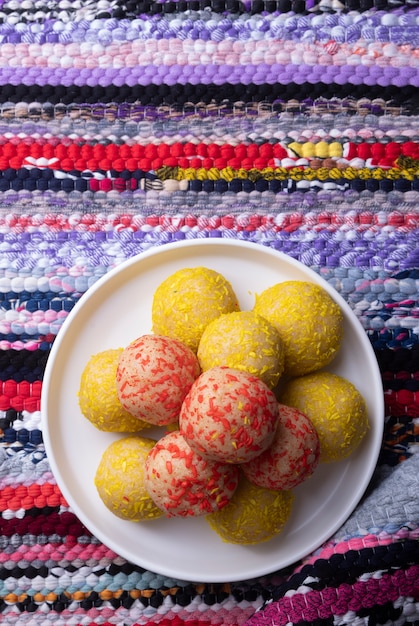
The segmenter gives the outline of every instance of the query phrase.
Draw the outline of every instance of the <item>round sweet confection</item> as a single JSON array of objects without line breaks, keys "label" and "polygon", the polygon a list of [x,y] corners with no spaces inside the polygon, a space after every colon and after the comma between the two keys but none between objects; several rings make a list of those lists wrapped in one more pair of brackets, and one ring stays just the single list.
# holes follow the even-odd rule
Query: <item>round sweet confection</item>
[{"label": "round sweet confection", "polygon": [[300,376],[318,370],[331,362],[340,348],[343,336],[343,315],[339,306],[324,288],[307,281],[284,281],[268,288],[256,297],[254,311],[260,314],[276,327],[284,343],[285,351],[285,374],[289,376]]},{"label": "round sweet confection", "polygon": [[111,443],[104,451],[96,471],[94,482],[99,495],[106,507],[120,519],[135,521],[146,521],[155,519],[162,516],[163,512],[157,507],[147,492],[145,485],[145,460],[156,442],[150,439],[134,435],[130,435],[119,439]]},{"label": "round sweet confection", "polygon": [[174,423],[178,418],[182,403],[192,384],[200,372],[199,363],[195,353],[176,339],[162,336],[150,335],[143,335],[132,342],[123,350],[119,358],[116,375],[116,381],[118,397],[124,409],[134,416],[151,424],[159,426]]},{"label": "round sweet confection", "polygon": [[237,487],[239,476],[239,469],[235,466],[207,460],[193,451],[179,431],[173,431],[163,436],[151,450],[145,464],[145,482],[148,492],[157,506],[166,513],[167,517],[187,517],[202,516],[220,509],[227,504]]},{"label": "round sweet confection", "polygon": [[286,405],[294,407],[306,415],[312,423],[319,437],[320,445],[320,462],[329,462],[338,461],[347,457],[358,447],[365,436],[369,428],[368,412],[365,400],[355,386],[345,378],[329,372],[316,372],[302,377],[295,378],[287,383],[280,394],[280,402]]},{"label": "round sweet confection", "polygon": [[179,419],[180,431],[193,449],[206,458],[228,463],[245,463],[263,452],[273,442],[278,416],[278,405],[274,394],[260,379],[245,372],[223,366],[219,366],[202,373],[192,386],[183,403]]},{"label": "round sweet confection", "polygon": [[221,314],[239,310],[239,303],[231,285],[224,276],[214,270],[204,267],[192,267],[179,270],[168,277],[159,285],[154,294],[152,306],[152,329],[155,334],[165,335],[176,338],[196,352],[202,333],[207,325]]},{"label": "round sweet confection", "polygon": [[275,327],[263,317],[252,311],[238,311],[219,316],[206,327],[199,343],[197,355],[203,372],[215,366],[226,366],[244,371],[260,378],[271,390],[277,385],[284,368],[284,352],[283,343],[279,334]]},{"label": "round sweet confection", "polygon": [[235,492],[230,501],[222,510],[210,514],[205,518],[209,525],[221,538],[225,542],[245,545],[263,543],[273,538],[281,533],[291,514],[294,497],[291,491],[281,491],[266,489],[250,483],[243,475]]},{"label": "round sweet confection", "polygon": [[320,448],[319,438],[315,429],[308,417],[293,407],[279,405],[279,418],[274,440],[270,447],[256,458],[241,466],[245,475],[252,483],[264,488],[276,490],[291,490],[312,475],[319,462]]},{"label": "round sweet confection", "polygon": [[105,350],[90,357],[81,375],[78,397],[81,412],[98,430],[110,432],[134,432],[151,427],[148,423],[133,417],[129,412],[125,410],[118,398],[116,382],[116,374],[118,361],[123,348]]}]

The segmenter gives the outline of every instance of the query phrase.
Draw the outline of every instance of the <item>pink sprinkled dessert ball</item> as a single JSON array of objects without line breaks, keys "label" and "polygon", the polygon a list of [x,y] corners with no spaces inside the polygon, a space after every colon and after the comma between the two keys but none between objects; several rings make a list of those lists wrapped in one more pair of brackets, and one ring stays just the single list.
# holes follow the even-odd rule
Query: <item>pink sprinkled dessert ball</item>
[{"label": "pink sprinkled dessert ball", "polygon": [[143,335],[132,342],[123,350],[119,358],[116,376],[117,391],[120,403],[129,413],[144,421],[158,426],[174,423],[178,418],[182,403],[192,384],[201,372],[198,360],[192,350],[176,339],[163,336],[151,335]]},{"label": "pink sprinkled dessert ball", "polygon": [[250,460],[263,452],[273,442],[278,416],[278,405],[274,394],[261,379],[246,372],[224,366],[218,366],[203,372],[193,384],[183,403],[179,419],[180,431],[193,449],[206,458],[229,463],[242,463]]},{"label": "pink sprinkled dessert ball", "polygon": [[206,515],[212,512],[219,510],[228,504],[237,487],[239,479],[239,470],[237,466],[225,464],[205,459],[195,452],[185,440],[179,431],[173,431],[162,437],[156,444],[149,453],[145,463],[145,487],[156,505],[169,517],[189,517]]},{"label": "pink sprinkled dessert ball", "polygon": [[319,462],[320,450],[319,437],[313,425],[308,417],[297,409],[283,405],[279,405],[279,418],[274,440],[270,447],[260,455],[249,462],[242,465],[242,470],[249,481],[258,486],[275,490],[291,490],[312,475]]}]

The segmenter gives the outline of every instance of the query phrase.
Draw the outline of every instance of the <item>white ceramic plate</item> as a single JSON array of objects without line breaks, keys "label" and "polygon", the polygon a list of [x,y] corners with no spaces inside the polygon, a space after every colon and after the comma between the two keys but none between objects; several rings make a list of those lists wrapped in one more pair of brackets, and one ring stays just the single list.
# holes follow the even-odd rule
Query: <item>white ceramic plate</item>
[{"label": "white ceramic plate", "polygon": [[[59,333],[48,360],[43,384],[42,407],[43,430],[46,449],[51,468],[63,493],[76,515],[99,540],[124,558],[144,568],[178,580],[209,582],[237,581],[257,577],[290,565],[314,551],[336,531],[350,515],[363,495],[376,465],[382,439],[384,407],[381,379],[374,353],[364,330],[346,302],[317,274],[291,258],[261,245],[233,240],[191,240],[154,248],[123,263],[92,286],[73,309]],[[94,487],[94,475],[103,451],[118,435],[99,432],[80,413],[77,396],[81,372],[91,355],[106,349],[123,347],[140,335],[151,331],[151,308],[154,291],[161,281],[178,269],[204,265],[220,272],[232,283],[243,310],[252,308],[255,293],[282,280],[309,280],[323,286],[341,306],[345,317],[345,339],[339,355],[330,370],[351,380],[364,396],[368,405],[371,429],[358,450],[347,460],[319,467],[310,480],[295,489],[295,502],[292,515],[282,533],[270,542],[253,546],[225,544],[203,519],[161,519],[145,523],[137,523],[120,520],[104,507]]]}]

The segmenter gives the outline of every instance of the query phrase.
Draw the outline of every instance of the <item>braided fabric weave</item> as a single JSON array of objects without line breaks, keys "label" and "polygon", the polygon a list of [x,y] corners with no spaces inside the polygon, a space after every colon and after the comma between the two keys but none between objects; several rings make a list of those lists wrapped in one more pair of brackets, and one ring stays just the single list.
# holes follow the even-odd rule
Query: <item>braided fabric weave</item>
[{"label": "braided fabric weave", "polygon": [[[27,626],[290,626],[390,626],[419,624],[419,3],[415,0],[82,0],[0,0],[0,623]],[[80,521],[63,496],[50,467],[43,443],[41,399],[45,367],[54,342],[73,307],[99,279],[128,259],[157,246],[199,238],[237,239],[284,252],[321,275],[349,304],[371,342],[381,372],[385,403],[384,436],[377,467],[367,492],[349,519],[323,546],[292,566],[256,579],[218,583],[173,579],[131,564],[101,543]]]}]

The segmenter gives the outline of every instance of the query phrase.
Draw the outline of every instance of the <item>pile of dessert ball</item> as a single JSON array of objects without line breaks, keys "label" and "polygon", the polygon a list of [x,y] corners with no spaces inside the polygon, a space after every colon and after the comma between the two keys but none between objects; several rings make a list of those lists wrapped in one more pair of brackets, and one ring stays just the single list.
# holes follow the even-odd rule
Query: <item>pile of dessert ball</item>
[{"label": "pile of dessert ball", "polygon": [[[247,544],[267,541],[281,532],[291,514],[295,488],[312,475],[319,463],[330,463],[346,458],[357,448],[369,428],[367,410],[363,397],[350,381],[325,369],[340,351],[343,335],[343,315],[339,306],[324,288],[308,281],[290,280],[277,283],[256,295],[253,310],[241,310],[233,286],[221,273],[206,267],[188,267],[174,272],[155,288],[152,305],[152,329],[125,346],[93,354],[82,372],[78,398],[82,414],[99,430],[121,433],[104,451],[95,475],[95,486],[104,505],[121,519],[146,522],[162,517],[203,517],[225,542]],[[147,437],[147,430],[154,426],[163,428],[160,438]]]}]

